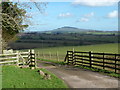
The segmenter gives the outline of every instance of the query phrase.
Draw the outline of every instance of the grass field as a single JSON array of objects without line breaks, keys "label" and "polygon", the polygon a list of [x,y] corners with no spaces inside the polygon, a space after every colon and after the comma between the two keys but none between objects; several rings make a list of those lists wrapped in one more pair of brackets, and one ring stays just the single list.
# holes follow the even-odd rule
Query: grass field
[{"label": "grass field", "polygon": [[52,74],[46,70],[45,69],[41,69],[41,70],[50,74],[51,74],[51,77],[53,79],[48,80],[44,80],[42,76],[41,77],[37,71],[39,69],[31,70],[28,68],[21,68],[23,69],[16,67],[18,66],[3,66],[2,71],[3,71],[2,76],[3,74],[2,81],[2,88],[67,88],[67,87],[63,81],[55,76],[55,75]]},{"label": "grass field", "polygon": [[73,47],[75,51],[88,51],[99,52],[112,53],[118,53],[118,43],[114,43],[112,44],[105,44],[91,45],[77,46],[73,46],[59,47],[46,48],[40,49],[34,49],[37,51],[47,53],[49,52],[56,53],[58,50],[59,54],[65,54],[67,50],[73,50]]},{"label": "grass field", "polygon": [[[47,59],[51,60],[49,59],[57,60],[58,59],[56,55],[58,52],[58,56],[60,60],[64,60],[66,53],[68,50],[73,50],[73,47],[75,51],[82,51],[89,52],[90,51],[97,52],[101,53],[99,52],[104,53],[102,52],[107,53],[120,53],[118,51],[119,47],[118,49],[118,43],[113,43],[111,44],[105,44],[91,45],[77,46],[73,46],[59,47],[45,48],[39,49],[35,49],[35,52],[38,53],[38,51],[40,55],[38,56],[41,58]],[[44,57],[43,55],[44,53]]]}]

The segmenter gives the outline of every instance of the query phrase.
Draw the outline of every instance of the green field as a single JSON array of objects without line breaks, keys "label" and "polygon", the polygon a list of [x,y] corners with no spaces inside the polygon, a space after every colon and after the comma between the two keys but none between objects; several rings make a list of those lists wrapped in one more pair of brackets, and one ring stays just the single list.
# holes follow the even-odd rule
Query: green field
[{"label": "green field", "polygon": [[120,44],[116,43],[112,43],[114,44],[105,44],[91,45],[77,46],[71,46],[59,47],[45,48],[39,49],[35,49],[36,53],[37,52],[39,51],[40,52],[47,53],[49,52],[56,53],[58,50],[59,54],[66,54],[67,50],[73,50],[73,47],[75,51],[88,51],[99,52],[112,53],[118,53],[118,45]]},{"label": "green field", "polygon": [[39,69],[32,70],[28,68],[21,68],[23,69],[16,67],[18,66],[3,66],[2,71],[3,72],[2,75],[3,76],[2,79],[2,88],[67,88],[67,87],[63,81],[55,76],[55,75],[52,74],[46,70],[45,69],[41,69],[41,70],[50,74],[51,74],[51,78],[50,80],[44,80],[42,76],[41,77],[37,71]]},{"label": "green field", "polygon": [[[111,43],[113,44],[105,44],[91,45],[77,46],[71,46],[59,47],[45,48],[39,49],[35,49],[36,54],[38,54],[39,51],[39,58],[42,58],[52,60],[57,60],[58,58],[56,56],[57,52],[58,54],[59,59],[63,61],[68,50],[73,50],[73,47],[75,51],[83,51],[87,52],[92,51],[93,52],[104,53],[102,52],[107,53],[119,53],[118,50],[119,49],[118,46],[120,44],[116,43]],[[51,53],[51,57],[50,55]]]}]

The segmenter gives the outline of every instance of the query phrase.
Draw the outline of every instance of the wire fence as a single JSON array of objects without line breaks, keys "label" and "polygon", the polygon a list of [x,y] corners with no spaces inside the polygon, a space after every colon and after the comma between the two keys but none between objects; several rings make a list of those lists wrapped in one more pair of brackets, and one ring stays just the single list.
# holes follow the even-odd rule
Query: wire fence
[{"label": "wire fence", "polygon": [[42,52],[36,52],[36,55],[38,59],[44,59],[51,60],[60,61],[64,61],[65,55],[66,54],[62,54],[57,51],[58,52],[53,53],[49,51],[49,52],[46,53]]}]

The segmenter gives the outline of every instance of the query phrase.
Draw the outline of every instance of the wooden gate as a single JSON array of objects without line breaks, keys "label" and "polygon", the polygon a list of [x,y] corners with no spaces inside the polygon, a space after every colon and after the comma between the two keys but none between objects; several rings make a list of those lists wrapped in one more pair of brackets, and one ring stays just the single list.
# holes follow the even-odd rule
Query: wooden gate
[{"label": "wooden gate", "polygon": [[16,51],[15,53],[5,54],[0,54],[0,64],[2,65],[9,64],[9,65],[13,64],[17,64],[18,66],[23,65],[29,65],[33,70],[36,66],[35,55],[34,50],[30,50],[27,52]]},{"label": "wooden gate", "polygon": [[76,65],[80,66],[79,65],[92,68],[100,69],[110,71],[117,73],[119,73],[120,75],[120,54],[103,53],[96,53],[89,51],[91,52],[87,52],[73,51],[67,51],[67,54],[64,61],[68,64]]}]

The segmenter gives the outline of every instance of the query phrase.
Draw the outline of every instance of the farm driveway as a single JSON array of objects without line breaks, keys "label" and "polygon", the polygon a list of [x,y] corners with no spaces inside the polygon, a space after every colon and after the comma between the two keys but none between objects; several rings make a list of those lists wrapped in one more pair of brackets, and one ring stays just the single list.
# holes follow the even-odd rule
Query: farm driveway
[{"label": "farm driveway", "polygon": [[62,66],[54,65],[53,63],[42,61],[38,61],[38,67],[42,68],[46,68],[49,71],[53,73],[63,80],[64,80],[67,85],[71,88],[118,88],[118,79],[111,77],[95,72],[90,71],[88,70],[77,68],[70,66]]}]

